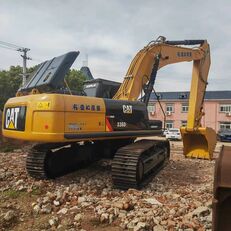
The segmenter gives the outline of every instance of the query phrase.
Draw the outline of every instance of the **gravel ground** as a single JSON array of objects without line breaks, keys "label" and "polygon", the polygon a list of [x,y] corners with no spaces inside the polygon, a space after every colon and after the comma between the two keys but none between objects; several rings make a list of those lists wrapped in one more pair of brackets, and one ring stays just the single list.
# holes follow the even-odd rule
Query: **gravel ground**
[{"label": "gravel ground", "polygon": [[[18,149],[13,152],[3,153],[0,152],[0,230],[106,230],[110,231],[123,230],[152,230],[156,231],[173,230],[211,230],[212,218],[211,212],[212,200],[214,161],[210,161],[191,159],[185,159],[182,153],[182,142],[171,142],[171,158],[168,165],[144,188],[140,190],[129,189],[128,191],[113,189],[110,172],[111,164],[110,160],[102,160],[88,167],[54,180],[48,181],[37,181],[27,176],[25,169],[26,148]],[[220,144],[217,145],[216,154],[220,149]]]}]

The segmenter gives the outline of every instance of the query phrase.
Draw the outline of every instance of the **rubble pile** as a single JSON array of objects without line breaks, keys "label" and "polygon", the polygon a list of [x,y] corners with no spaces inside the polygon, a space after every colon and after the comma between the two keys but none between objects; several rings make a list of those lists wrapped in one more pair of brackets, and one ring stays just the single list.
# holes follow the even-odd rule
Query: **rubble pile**
[{"label": "rubble pile", "polygon": [[168,164],[146,187],[141,190],[130,189],[126,191],[114,189],[111,180],[110,169],[111,161],[107,160],[102,160],[86,168],[54,180],[47,181],[37,181],[26,175],[25,164],[26,152],[21,150],[16,150],[11,153],[0,153],[0,230],[83,230],[153,230],[157,231],[168,230],[211,230],[212,219],[211,214],[213,182],[213,175],[214,161],[185,159],[182,155],[182,144],[177,141],[177,145],[172,147],[171,159]]}]

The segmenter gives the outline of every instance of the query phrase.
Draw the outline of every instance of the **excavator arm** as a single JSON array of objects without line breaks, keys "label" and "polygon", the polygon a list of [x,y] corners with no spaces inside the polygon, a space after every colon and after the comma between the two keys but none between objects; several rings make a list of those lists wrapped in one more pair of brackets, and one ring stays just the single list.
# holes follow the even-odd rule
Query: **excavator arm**
[{"label": "excavator arm", "polygon": [[[151,42],[141,50],[137,54],[132,61],[123,82],[114,97],[114,99],[121,100],[129,100],[134,101],[138,99],[144,90],[144,96],[140,98],[147,106],[155,82],[157,71],[161,68],[167,65],[182,62],[188,62],[193,61],[193,65],[191,85],[187,125],[185,128],[181,128],[184,146],[184,152],[185,156],[198,158],[211,159],[216,142],[216,133],[210,128],[201,128],[201,119],[204,114],[203,109],[204,96],[206,91],[207,81],[210,64],[210,52],[209,45],[206,40],[195,40],[173,41],[166,41],[164,37],[159,37],[159,39]],[[195,45],[200,45],[196,47],[184,47],[187,46],[193,46]]]},{"label": "excavator arm", "polygon": [[[203,44],[197,48],[190,48],[173,45],[171,41],[167,41],[163,42],[158,41],[155,43],[151,43],[138,52],[132,61],[123,82],[120,87],[120,88],[114,97],[114,99],[129,100],[137,100],[141,93],[145,84],[150,81],[153,76],[154,72],[163,67],[167,65],[182,62],[190,61],[194,61],[193,70],[193,75],[197,74],[198,75],[200,71],[195,71],[202,66],[203,66],[203,77],[206,83],[210,64],[209,47],[208,43],[204,40],[195,40]],[[199,61],[206,57],[206,63],[204,62],[205,65],[201,65]],[[186,39],[185,44],[192,45]],[[179,41],[179,44],[182,44],[182,41]]]}]

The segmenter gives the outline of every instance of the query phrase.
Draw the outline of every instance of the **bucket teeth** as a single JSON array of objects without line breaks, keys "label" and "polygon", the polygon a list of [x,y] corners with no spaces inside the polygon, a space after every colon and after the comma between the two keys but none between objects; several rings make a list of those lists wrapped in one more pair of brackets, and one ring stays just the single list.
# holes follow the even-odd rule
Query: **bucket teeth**
[{"label": "bucket teeth", "polygon": [[209,127],[203,128],[201,127],[194,131],[188,131],[187,128],[183,127],[181,129],[181,133],[184,146],[184,153],[185,157],[190,158],[208,159],[209,160],[213,159],[213,153],[215,149],[216,145],[216,132],[211,128],[207,128]]}]

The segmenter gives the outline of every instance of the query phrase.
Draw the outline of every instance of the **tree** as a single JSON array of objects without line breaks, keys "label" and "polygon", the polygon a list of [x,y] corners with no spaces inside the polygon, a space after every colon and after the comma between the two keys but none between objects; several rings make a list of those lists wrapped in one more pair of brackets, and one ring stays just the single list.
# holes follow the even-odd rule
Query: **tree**
[{"label": "tree", "polygon": [[19,66],[11,66],[9,71],[4,71],[6,70],[0,71],[0,109],[2,110],[4,106],[4,105],[8,98],[15,96],[15,94],[20,86],[22,81],[22,77],[18,74],[22,73],[22,68]]},{"label": "tree", "polygon": [[82,72],[78,70],[72,69],[71,71],[70,69],[65,78],[71,90],[75,91],[80,94],[81,93],[83,89],[84,81],[86,81],[86,77],[85,76]]}]

